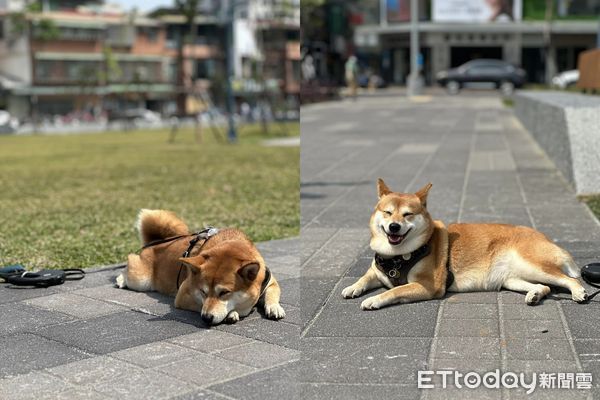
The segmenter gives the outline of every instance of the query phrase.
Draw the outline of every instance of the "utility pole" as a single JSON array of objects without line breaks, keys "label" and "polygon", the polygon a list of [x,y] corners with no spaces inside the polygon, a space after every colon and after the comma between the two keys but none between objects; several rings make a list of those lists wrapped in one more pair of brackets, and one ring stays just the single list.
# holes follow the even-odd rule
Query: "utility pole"
[{"label": "utility pole", "polygon": [[234,100],[232,84],[232,81],[234,73],[234,37],[234,27],[235,5],[237,0],[230,0],[228,1],[226,47],[227,45],[227,61],[226,94],[227,98],[226,105],[228,117],[228,140],[231,144],[237,142],[237,135],[234,118],[235,105]]},{"label": "utility pole", "polygon": [[421,83],[419,75],[419,44],[418,21],[418,0],[411,0],[410,6],[411,16],[410,39],[410,54],[411,68],[408,83],[408,90],[407,92],[408,96],[414,96],[420,94],[421,90]]}]

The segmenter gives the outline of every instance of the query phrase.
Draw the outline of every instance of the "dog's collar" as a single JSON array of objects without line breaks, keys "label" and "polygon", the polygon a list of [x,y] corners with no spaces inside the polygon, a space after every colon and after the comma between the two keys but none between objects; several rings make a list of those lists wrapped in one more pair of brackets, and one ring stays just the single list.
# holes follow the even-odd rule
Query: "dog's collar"
[{"label": "dog's collar", "polygon": [[417,263],[430,254],[431,250],[429,243],[426,243],[415,251],[406,254],[395,256],[391,258],[385,258],[377,252],[374,257],[375,264],[380,271],[383,272],[394,286],[400,286],[408,283],[408,275],[410,271]]},{"label": "dog's collar", "polygon": [[[185,258],[188,257],[198,242],[202,240],[202,244],[201,242],[200,247],[201,249],[207,241],[213,236],[214,236],[219,232],[219,228],[211,227],[210,226],[206,228],[191,235],[193,238],[189,242],[188,247],[181,257]],[[181,273],[183,269],[184,264],[182,262],[177,276],[177,288],[179,291],[180,285],[180,279]]]}]

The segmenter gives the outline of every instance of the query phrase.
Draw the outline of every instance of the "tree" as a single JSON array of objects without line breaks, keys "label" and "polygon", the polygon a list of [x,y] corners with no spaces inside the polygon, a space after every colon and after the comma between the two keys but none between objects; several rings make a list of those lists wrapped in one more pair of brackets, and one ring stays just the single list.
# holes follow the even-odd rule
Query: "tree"
[{"label": "tree", "polygon": [[[200,0],[175,0],[175,6],[179,13],[185,17],[185,24],[189,29],[189,33],[183,38],[183,34],[184,29],[182,29],[182,36],[179,38],[177,52],[177,78],[176,83],[177,97],[177,106],[178,114],[183,116],[186,112],[186,100],[187,96],[186,89],[185,65],[184,48],[186,43],[194,44],[196,40],[196,33],[195,18],[198,12]],[[190,78],[193,83],[193,71]]]},{"label": "tree", "polygon": [[31,27],[28,21],[28,16],[37,16],[42,14],[42,5],[40,0],[34,1],[26,5],[23,11],[10,13],[9,15],[10,27],[10,35],[16,38],[25,34],[29,35],[34,34],[35,38],[44,41],[48,41],[56,39],[60,36],[60,31],[52,19],[44,18],[35,18],[32,22]]}]

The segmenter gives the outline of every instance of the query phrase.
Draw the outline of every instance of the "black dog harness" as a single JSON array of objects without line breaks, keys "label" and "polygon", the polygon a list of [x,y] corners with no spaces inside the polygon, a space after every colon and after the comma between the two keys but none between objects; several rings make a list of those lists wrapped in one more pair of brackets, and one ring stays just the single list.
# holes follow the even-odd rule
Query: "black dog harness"
[{"label": "black dog harness", "polygon": [[[410,253],[396,256],[389,258],[385,258],[377,253],[374,255],[375,264],[378,269],[385,274],[392,284],[394,286],[404,285],[408,283],[408,276],[412,268],[420,261],[431,253],[431,248],[428,242],[416,250]],[[446,288],[450,287],[454,281],[454,276],[448,267],[446,284]]]}]

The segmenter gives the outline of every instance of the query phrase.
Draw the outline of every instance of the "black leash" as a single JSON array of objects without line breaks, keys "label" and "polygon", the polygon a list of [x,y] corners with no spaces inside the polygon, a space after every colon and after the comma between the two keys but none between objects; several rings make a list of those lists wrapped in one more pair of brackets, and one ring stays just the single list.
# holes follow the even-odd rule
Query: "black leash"
[{"label": "black leash", "polygon": [[[600,268],[600,263],[591,263],[586,265],[581,268],[581,276],[584,281],[591,286],[595,287],[600,289]],[[588,295],[587,301],[589,301],[593,298],[600,293],[600,290]]]},{"label": "black leash", "polygon": [[18,272],[9,274],[4,274],[0,275],[6,282],[16,286],[31,286],[41,288],[62,284],[68,280],[79,280],[83,279],[85,275],[85,271],[81,269],[60,269],[58,270],[47,270]]}]

